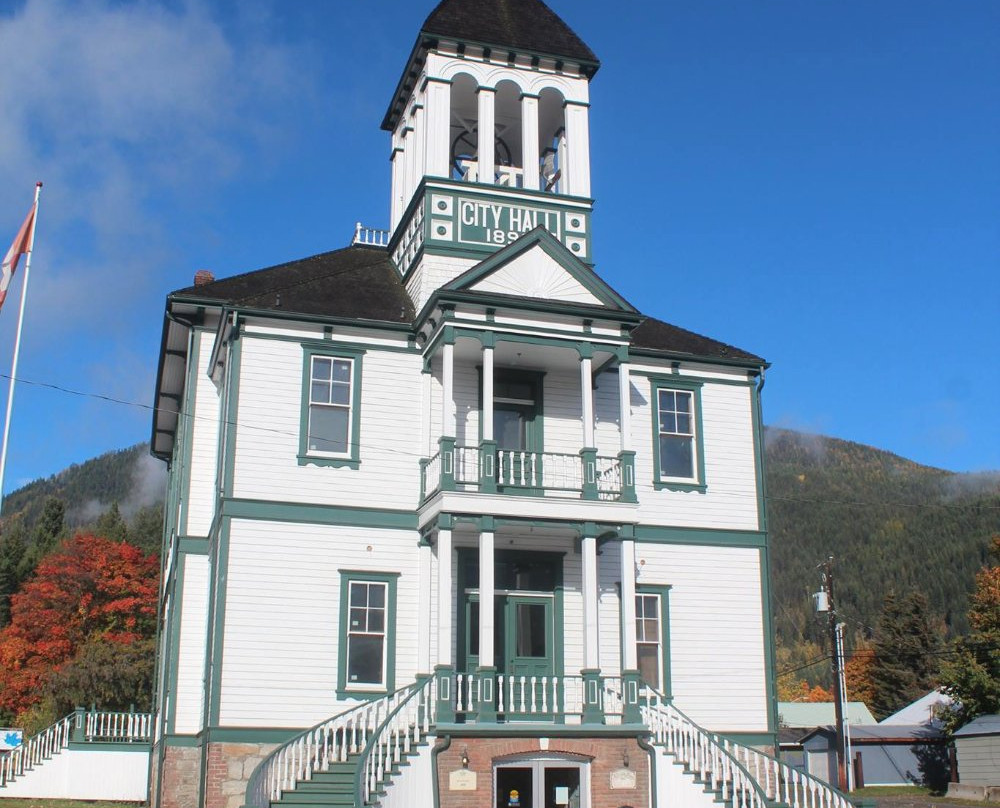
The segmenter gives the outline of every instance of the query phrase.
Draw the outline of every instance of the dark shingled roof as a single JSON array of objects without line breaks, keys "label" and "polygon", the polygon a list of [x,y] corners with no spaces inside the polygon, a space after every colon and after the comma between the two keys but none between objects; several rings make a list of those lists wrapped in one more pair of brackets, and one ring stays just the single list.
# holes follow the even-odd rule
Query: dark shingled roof
[{"label": "dark shingled roof", "polygon": [[385,249],[365,246],[353,246],[196,286],[191,286],[172,293],[177,297],[201,299],[254,309],[261,309],[303,314],[369,320],[411,323],[415,316],[415,310]]},{"label": "dark shingled roof", "polygon": [[678,327],[648,316],[639,326],[632,331],[632,347],[637,348],[644,348],[702,357],[742,361],[763,364],[765,360],[755,355],[718,341]]},{"label": "dark shingled roof", "polygon": [[461,41],[469,41],[527,51],[590,63],[598,63],[598,58],[570,27],[541,0],[442,0],[430,15],[422,27],[422,32]]},{"label": "dark shingled roof", "polygon": [[[172,297],[201,300],[246,308],[310,315],[411,324],[416,317],[415,310],[396,269],[384,248],[353,246],[175,291]],[[680,355],[762,364],[765,360],[743,350],[647,316],[632,332],[633,348],[663,351]]]}]

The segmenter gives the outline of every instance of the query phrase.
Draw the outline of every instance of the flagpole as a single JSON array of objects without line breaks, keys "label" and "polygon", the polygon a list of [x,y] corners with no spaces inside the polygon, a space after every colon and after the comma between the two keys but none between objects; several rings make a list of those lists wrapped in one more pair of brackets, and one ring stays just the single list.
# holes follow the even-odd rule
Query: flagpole
[{"label": "flagpole", "polygon": [[35,190],[34,213],[30,244],[25,260],[24,278],[19,309],[19,313],[9,385],[7,405],[2,444],[2,451],[0,451],[0,513],[2,513],[3,497],[3,485],[5,476],[12,411],[22,330],[33,249],[37,224],[38,206],[42,183],[37,181]]}]

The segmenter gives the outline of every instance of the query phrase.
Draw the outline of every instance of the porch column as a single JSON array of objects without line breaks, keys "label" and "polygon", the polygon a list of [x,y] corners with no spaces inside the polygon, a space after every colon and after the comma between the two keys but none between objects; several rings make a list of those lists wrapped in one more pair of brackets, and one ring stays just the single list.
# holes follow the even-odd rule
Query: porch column
[{"label": "porch column", "polygon": [[495,88],[479,87],[477,92],[478,98],[478,181],[482,183],[495,184]]},{"label": "porch column", "polygon": [[588,523],[581,541],[582,565],[582,589],[584,624],[583,628],[584,650],[584,667],[581,671],[584,683],[583,722],[588,723],[602,723],[603,718],[600,695],[600,670],[598,608],[597,527]]},{"label": "porch column", "polygon": [[523,188],[537,191],[540,187],[538,114],[539,110],[539,98],[534,95],[522,94],[521,99],[523,175]]},{"label": "porch column", "polygon": [[594,433],[594,412],[592,366],[592,347],[588,342],[580,346],[580,374],[583,432],[582,430],[583,447],[580,451],[582,470],[582,499],[597,499],[598,492],[596,478],[596,453]]},{"label": "porch column", "polygon": [[[635,453],[632,449],[631,434],[631,404],[630,381],[630,368],[627,361],[619,360],[619,396],[620,418],[620,445],[619,460],[621,476],[621,501],[626,502],[637,502],[635,487]],[[623,354],[628,350],[623,348]]]},{"label": "porch column", "polygon": [[455,449],[457,429],[456,420],[456,410],[454,398],[454,338],[452,334],[447,334],[447,328],[442,353],[443,364],[442,379],[442,405],[441,434],[439,444],[442,491],[455,490]]},{"label": "porch column", "polygon": [[495,564],[495,536],[491,519],[489,524],[485,524],[480,535],[479,552],[479,666],[477,671],[480,681],[479,689],[478,720],[484,722],[494,722],[496,717],[494,685],[496,673],[494,648]]},{"label": "porch column", "polygon": [[621,578],[621,631],[623,651],[622,662],[622,678],[624,711],[623,720],[627,723],[639,723],[641,719],[639,712],[639,689],[640,679],[637,666],[636,627],[635,551],[633,538],[622,537],[620,548]]},{"label": "porch column", "polygon": [[438,721],[444,723],[455,722],[454,703],[452,690],[454,669],[452,654],[453,595],[452,590],[452,533],[450,516],[443,516],[439,522],[437,537],[438,569],[438,612],[437,616],[438,630],[437,644],[438,648],[435,675],[438,681],[437,704]]},{"label": "porch column", "polygon": [[481,424],[482,440],[480,448],[480,492],[493,494],[496,490],[496,443],[494,433],[494,337],[492,332],[484,335],[482,354],[482,397]]},{"label": "porch column", "polygon": [[418,578],[419,582],[418,609],[418,663],[417,667],[418,675],[430,675],[432,669],[431,664],[431,624],[432,620],[431,605],[431,593],[432,589],[431,572],[431,545],[427,536],[421,536],[418,548]]}]

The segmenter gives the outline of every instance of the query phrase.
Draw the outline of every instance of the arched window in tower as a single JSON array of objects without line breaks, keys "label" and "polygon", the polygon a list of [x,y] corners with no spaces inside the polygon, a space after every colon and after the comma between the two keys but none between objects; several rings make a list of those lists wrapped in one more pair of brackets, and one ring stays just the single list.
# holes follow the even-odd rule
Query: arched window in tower
[{"label": "arched window in tower", "polygon": [[565,179],[567,144],[565,126],[564,97],[561,92],[553,88],[544,88],[539,95],[539,170],[540,174],[539,187],[543,190],[560,194],[565,184]]},{"label": "arched window in tower", "polygon": [[472,76],[463,73],[455,76],[451,84],[450,161],[452,179],[468,181],[478,181],[478,115],[477,82]]},{"label": "arched window in tower", "polygon": [[524,187],[524,166],[522,150],[521,88],[512,81],[502,81],[497,84],[495,98],[495,183],[500,186],[517,187]]}]

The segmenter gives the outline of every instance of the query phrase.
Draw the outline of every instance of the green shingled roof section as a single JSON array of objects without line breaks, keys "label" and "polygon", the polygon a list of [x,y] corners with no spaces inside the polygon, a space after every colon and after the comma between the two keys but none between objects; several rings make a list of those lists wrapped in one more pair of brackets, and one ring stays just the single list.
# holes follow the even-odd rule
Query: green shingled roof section
[{"label": "green shingled roof section", "polygon": [[[386,250],[378,247],[353,246],[174,291],[171,298],[286,314],[411,324],[416,316],[413,304]],[[761,365],[765,360],[738,348],[647,316],[632,332],[632,347],[677,355]],[[511,306],[516,306],[517,297],[511,296]],[[587,272],[599,278],[588,266]]]},{"label": "green shingled roof section", "polygon": [[523,50],[597,65],[598,60],[595,54],[566,23],[541,0],[443,0],[429,16],[422,27],[422,32],[446,38],[479,43],[516,50]]},{"label": "green shingled roof section", "polygon": [[[835,724],[835,705],[831,702],[778,702],[778,712],[782,725],[789,727],[814,727]],[[847,702],[848,723],[852,725],[866,725],[871,726],[877,723],[867,706],[862,702]]]},{"label": "green shingled roof section", "polygon": [[353,246],[175,291],[170,297],[203,300],[242,308],[320,316],[409,323],[415,318],[414,307],[385,248]]},{"label": "green shingled roof section", "polygon": [[647,317],[632,332],[632,348],[663,351],[685,355],[759,364],[766,364],[764,359],[741,349],[651,317]]}]

